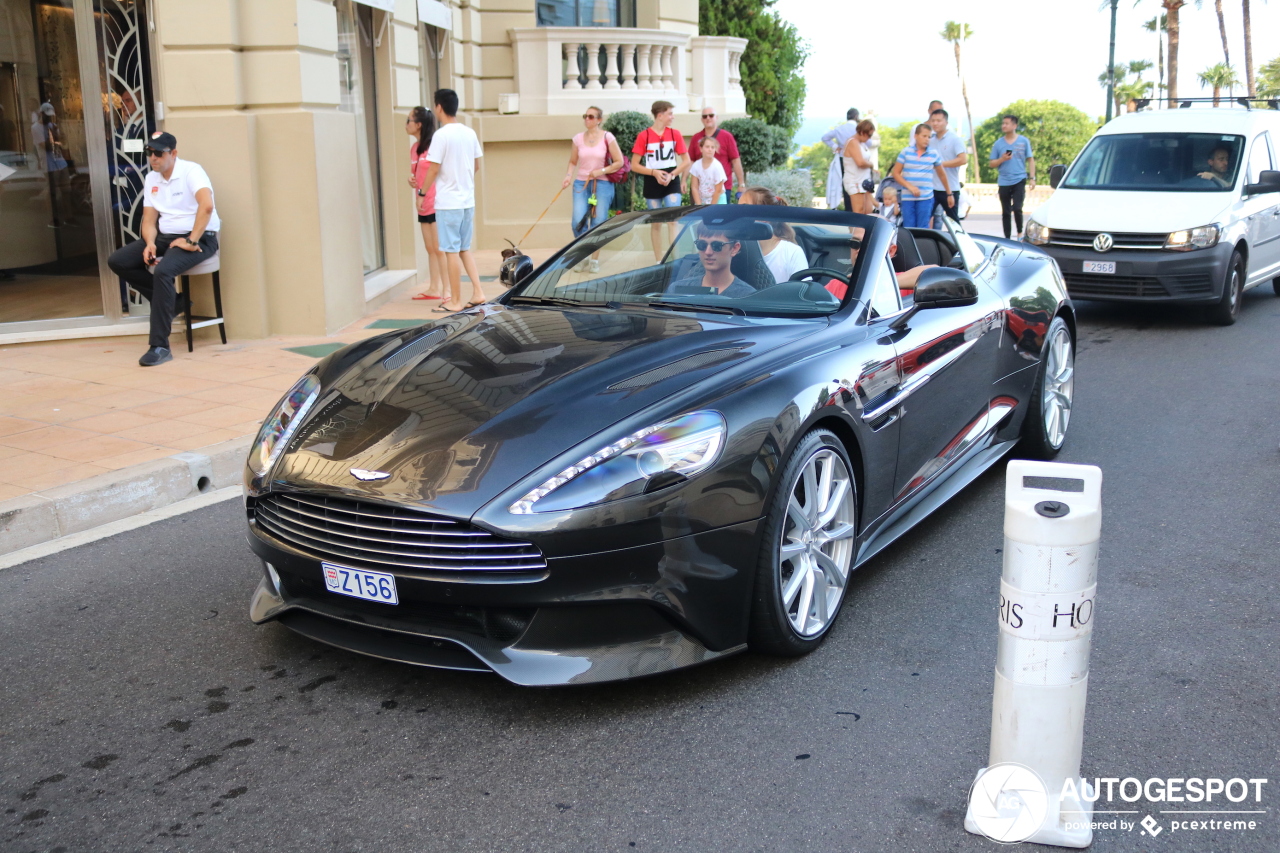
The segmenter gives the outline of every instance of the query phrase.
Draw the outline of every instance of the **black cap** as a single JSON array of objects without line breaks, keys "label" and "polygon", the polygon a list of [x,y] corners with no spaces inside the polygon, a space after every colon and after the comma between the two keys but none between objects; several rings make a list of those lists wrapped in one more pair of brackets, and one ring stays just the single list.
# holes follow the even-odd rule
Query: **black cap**
[{"label": "black cap", "polygon": [[177,148],[177,140],[173,135],[166,132],[159,131],[152,134],[150,139],[147,143],[147,147],[157,151],[171,151]]}]

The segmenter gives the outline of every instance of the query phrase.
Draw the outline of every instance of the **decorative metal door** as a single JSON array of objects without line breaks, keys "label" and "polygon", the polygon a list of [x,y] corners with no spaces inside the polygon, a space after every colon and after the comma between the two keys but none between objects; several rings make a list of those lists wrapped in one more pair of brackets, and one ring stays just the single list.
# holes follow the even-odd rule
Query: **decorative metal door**
[{"label": "decorative metal door", "polygon": [[104,95],[104,120],[109,139],[109,166],[114,246],[118,247],[141,237],[142,183],[148,168],[144,150],[146,142],[155,126],[151,94],[150,59],[147,40],[148,28],[145,0],[94,0],[94,15],[97,26],[99,63]]}]

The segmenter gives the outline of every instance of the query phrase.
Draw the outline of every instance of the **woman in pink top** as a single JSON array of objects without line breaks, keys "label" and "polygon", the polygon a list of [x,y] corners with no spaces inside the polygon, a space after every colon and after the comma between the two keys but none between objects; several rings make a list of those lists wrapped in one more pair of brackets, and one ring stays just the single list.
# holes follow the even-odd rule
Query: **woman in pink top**
[{"label": "woman in pink top", "polygon": [[443,299],[444,281],[446,259],[439,247],[436,225],[435,201],[436,189],[433,183],[424,193],[421,189],[429,163],[426,156],[435,128],[434,115],[424,107],[418,106],[413,108],[406,123],[406,132],[415,139],[410,148],[411,171],[409,180],[410,186],[414,188],[418,219],[428,257],[430,287],[412,298],[422,300]]},{"label": "woman in pink top", "polygon": [[[571,225],[576,238],[607,219],[614,196],[614,185],[603,176],[622,168],[623,157],[614,135],[602,129],[603,113],[601,108],[589,106],[583,116],[585,131],[573,137],[568,171],[562,183],[562,189],[573,183],[573,209]],[[594,198],[594,215],[590,210]],[[606,166],[606,155],[612,161]]]}]

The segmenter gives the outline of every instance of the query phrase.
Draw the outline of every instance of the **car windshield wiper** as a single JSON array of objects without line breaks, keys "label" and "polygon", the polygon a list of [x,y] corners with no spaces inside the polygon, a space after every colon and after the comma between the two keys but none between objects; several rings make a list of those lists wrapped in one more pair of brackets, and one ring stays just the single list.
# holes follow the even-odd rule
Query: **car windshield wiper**
[{"label": "car windshield wiper", "polygon": [[509,301],[530,304],[552,305],[566,307],[609,308],[617,307],[617,303],[581,301],[559,297],[517,295],[510,297]]},{"label": "car windshield wiper", "polygon": [[651,307],[666,308],[674,310],[697,311],[727,314],[739,316],[746,316],[746,312],[740,308],[729,306],[711,305],[662,300],[651,300],[642,302],[629,302],[623,304],[633,304]]}]

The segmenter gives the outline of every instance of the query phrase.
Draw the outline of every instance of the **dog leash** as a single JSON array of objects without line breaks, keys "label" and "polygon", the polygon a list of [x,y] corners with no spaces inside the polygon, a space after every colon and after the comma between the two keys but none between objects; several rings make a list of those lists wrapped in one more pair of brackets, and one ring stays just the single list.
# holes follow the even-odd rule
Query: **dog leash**
[{"label": "dog leash", "polygon": [[515,245],[517,249],[531,233],[537,225],[555,203],[566,188],[562,186],[544,210],[537,218],[522,237]]}]

